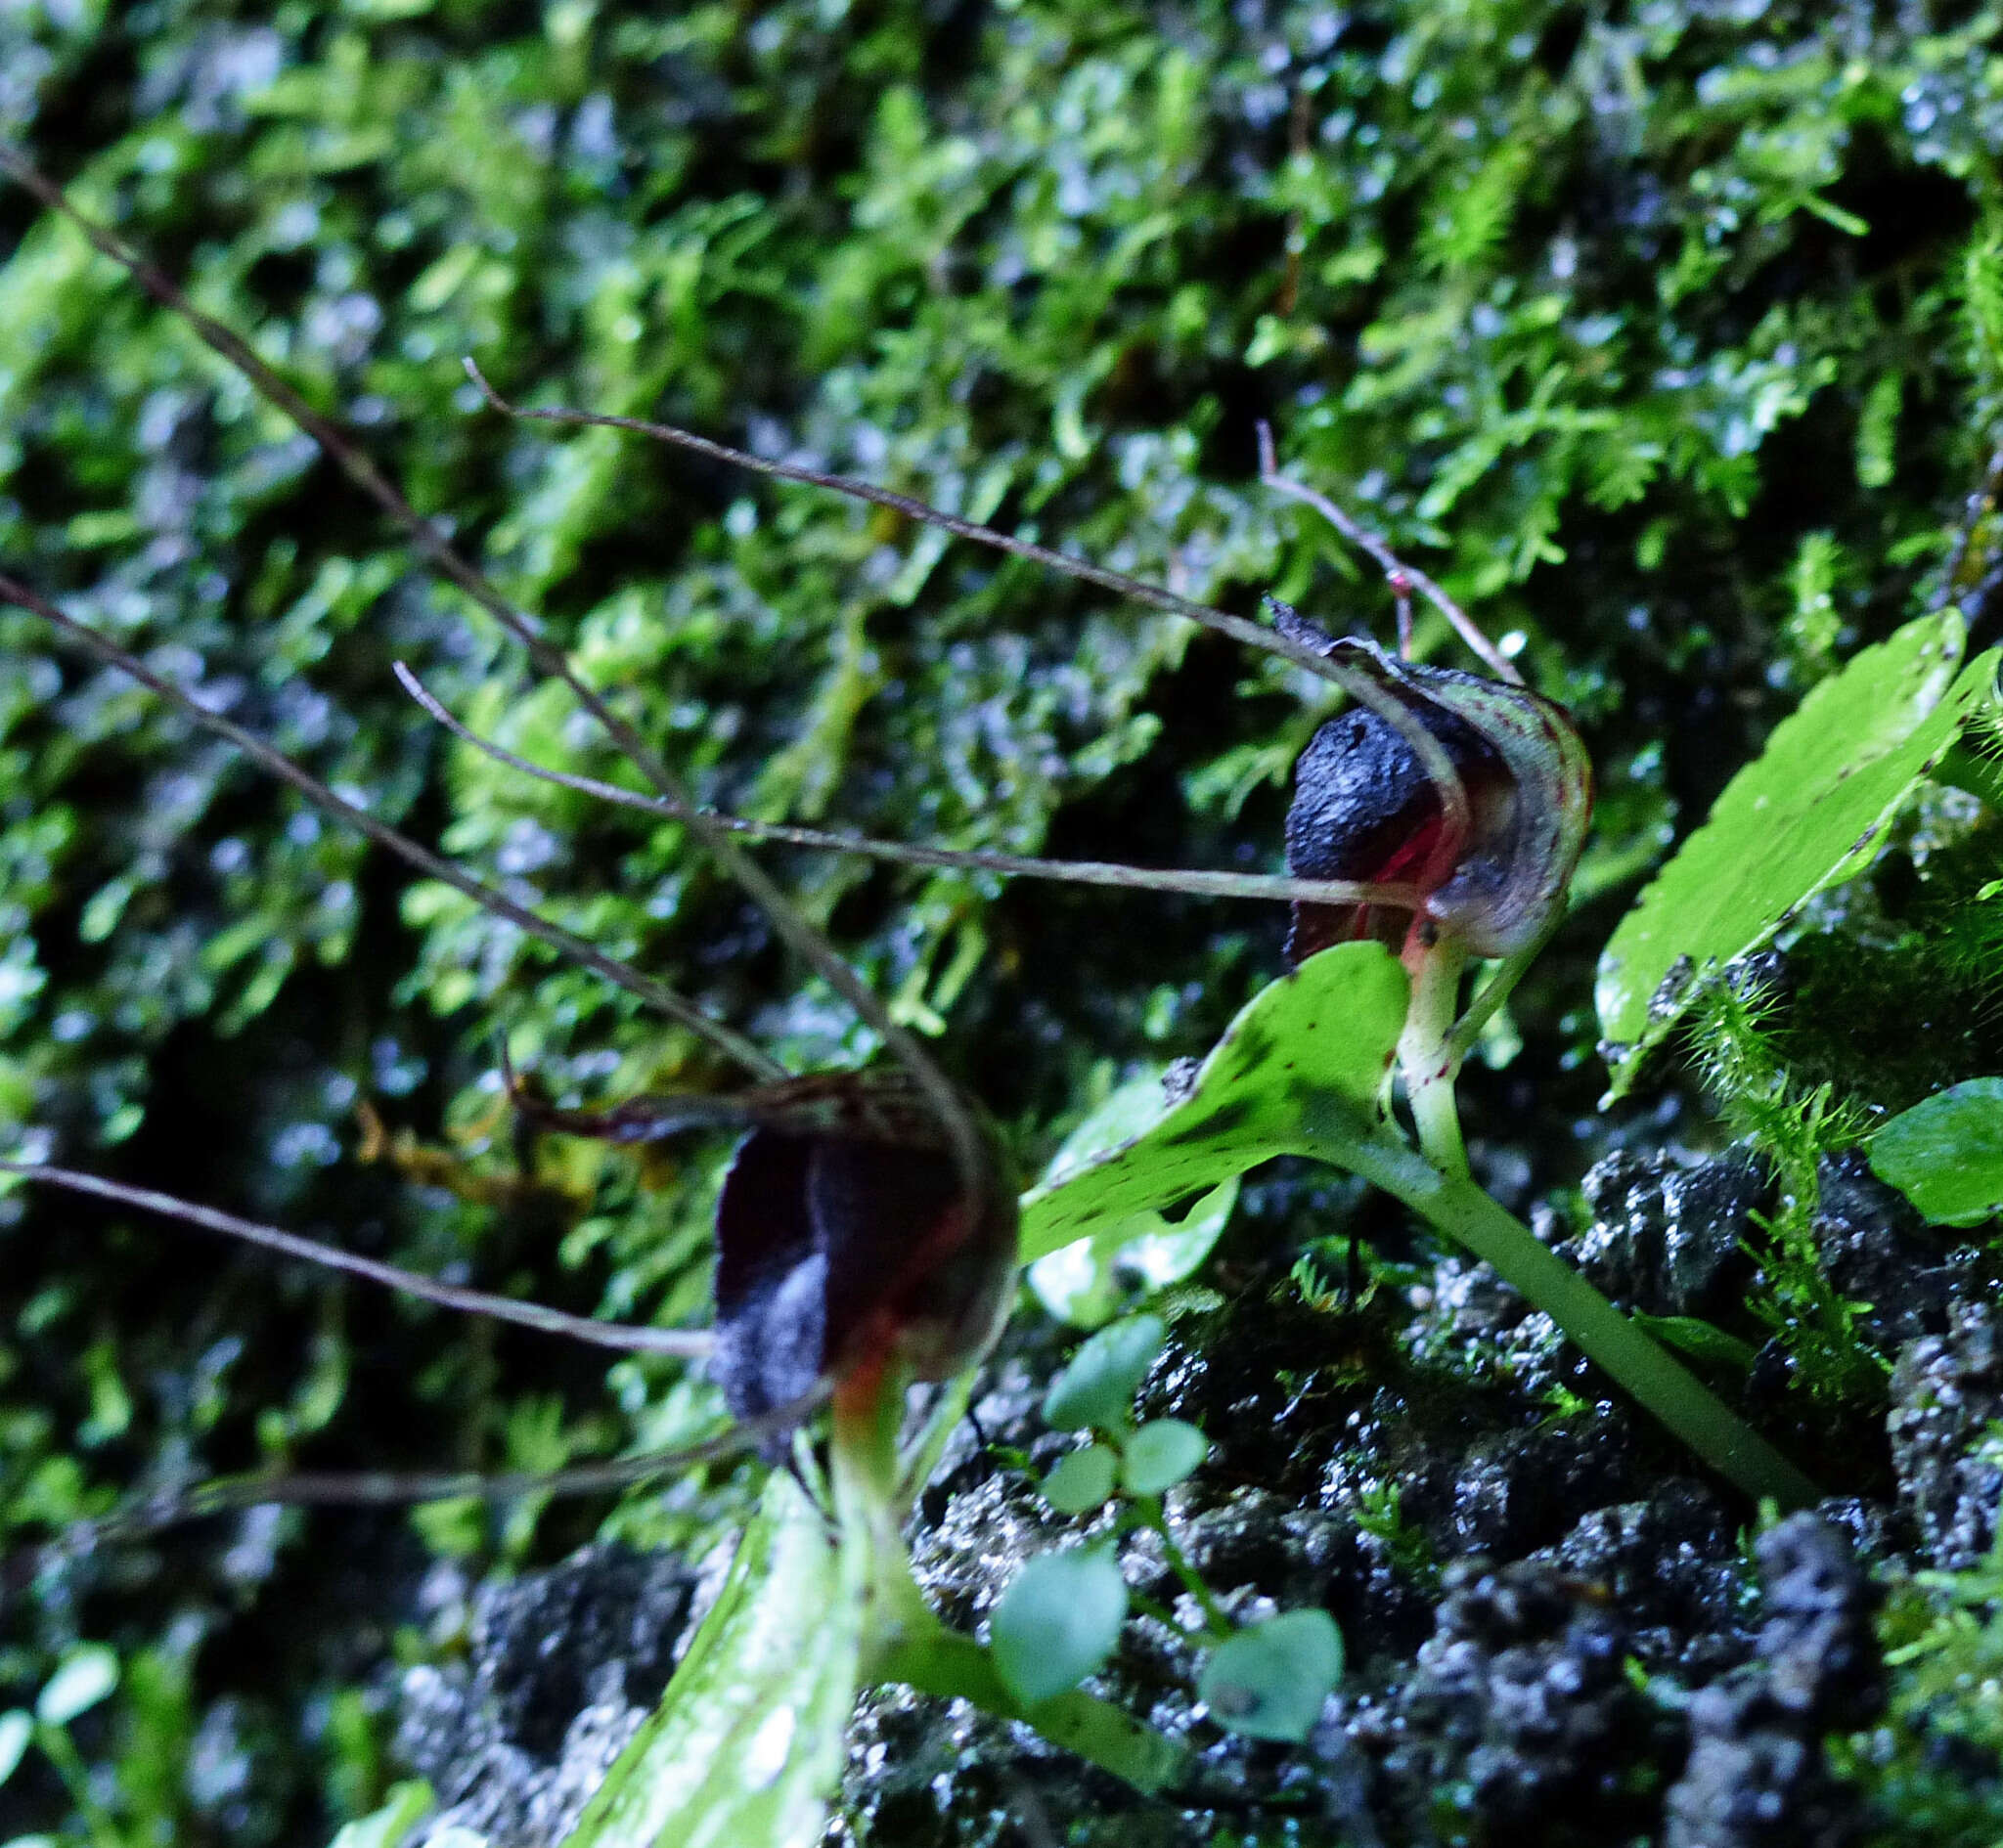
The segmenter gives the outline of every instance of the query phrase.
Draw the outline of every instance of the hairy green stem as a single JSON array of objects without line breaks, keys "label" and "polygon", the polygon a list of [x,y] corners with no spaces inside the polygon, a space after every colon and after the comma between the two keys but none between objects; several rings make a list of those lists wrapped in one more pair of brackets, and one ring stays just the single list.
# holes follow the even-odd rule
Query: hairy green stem
[{"label": "hairy green stem", "polygon": [[1430,1162],[1444,1173],[1466,1177],[1468,1166],[1453,1090],[1463,1055],[1452,1044],[1461,977],[1467,964],[1467,952],[1456,938],[1443,934],[1420,955],[1414,976],[1405,1027],[1399,1042],[1398,1057],[1419,1144]]},{"label": "hairy green stem", "polygon": [[1709,1465],[1755,1500],[1771,1498],[1785,1510],[1808,1506],[1820,1497],[1812,1482],[1609,1301],[1595,1287],[1539,1242],[1531,1230],[1463,1175],[1446,1174],[1407,1145],[1387,1135],[1357,1135],[1349,1121],[1334,1119],[1311,1127],[1322,1158],[1349,1168],[1391,1194],[1484,1260],[1554,1322],[1586,1355]]}]

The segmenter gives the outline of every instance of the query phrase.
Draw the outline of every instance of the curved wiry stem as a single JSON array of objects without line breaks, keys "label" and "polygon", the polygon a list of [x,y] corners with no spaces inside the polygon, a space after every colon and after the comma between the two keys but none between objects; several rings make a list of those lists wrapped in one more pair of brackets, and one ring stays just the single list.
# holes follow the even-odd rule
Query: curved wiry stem
[{"label": "curved wiry stem", "polygon": [[51,601],[10,576],[0,573],[0,603],[16,605],[39,617],[65,638],[160,696],[195,724],[229,742],[270,774],[291,786],[321,811],[377,842],[419,871],[454,888],[487,910],[697,1033],[763,1078],[784,1077],[786,1071],[752,1042],[714,1020],[671,988],[605,954],[584,939],[544,918],[344,799],[256,734],[214,712],[94,629],[67,615]]},{"label": "curved wiry stem", "polygon": [[[1363,903],[1416,910],[1423,901],[1416,885],[1320,880],[1199,869],[1148,870],[1113,862],[1057,860],[980,850],[955,850],[757,820],[704,809],[699,814],[713,825],[755,840],[872,858],[896,863],[1029,877],[1092,886],[1180,893],[1194,896],[1325,903]],[[687,819],[690,812],[684,804],[535,764],[477,732],[444,706],[403,662],[393,666],[401,684],[429,716],[465,743],[519,773],[612,804],[669,819]]]},{"label": "curved wiry stem", "polygon": [[[422,516],[386,475],[233,331],[196,307],[173,282],[111,232],[83,213],[20,150],[0,141],[0,169],[79,229],[94,247],[119,264],[316,442],[343,472],[399,525],[423,556],[485,610],[520,644],[540,674],[562,682],[647,780],[665,796],[686,801],[677,779],[658,753],[577,674],[561,651],[543,638],[535,620],[508,599],[486,575],[460,554],[437,525]],[[842,959],[768,875],[724,833],[691,813],[687,825],[725,872],[763,909],[781,938],[841,995],[910,1072],[950,1136],[967,1190],[978,1194],[988,1179],[988,1156],[980,1134],[957,1090],[915,1037],[894,1021],[884,1003]],[[744,1042],[728,1033],[709,1035],[731,1056],[741,1059]],[[776,1064],[761,1054],[749,1069],[770,1077]]]},{"label": "curved wiry stem", "polygon": [[468,376],[495,410],[519,420],[622,429],[696,453],[766,476],[815,487],[884,507],[967,540],[1026,559],[1200,626],[1261,651],[1275,655],[1343,689],[1353,699],[1374,712],[1402,736],[1440,790],[1451,823],[1465,829],[1465,815],[1451,814],[1459,780],[1447,754],[1408,710],[1362,675],[1272,630],[1129,576],[943,511],[912,498],[856,479],[767,460],[671,425],[639,418],[561,408],[523,408],[501,397],[470,357],[463,362]]},{"label": "curved wiry stem", "polygon": [[381,1285],[448,1308],[482,1315],[618,1351],[665,1354],[682,1358],[704,1358],[715,1346],[712,1331],[664,1329],[601,1322],[530,1302],[454,1285],[167,1194],[126,1185],[82,1171],[0,1158],[0,1171],[38,1184],[104,1199]]},{"label": "curved wiry stem", "polygon": [[292,1472],[215,1478],[183,1491],[142,1497],[122,1511],[99,1519],[68,1524],[61,1540],[6,1558],[5,1582],[9,1588],[27,1583],[42,1566],[86,1554],[97,1546],[136,1539],[189,1522],[260,1506],[396,1507],[450,1500],[512,1501],[531,1496],[563,1498],[615,1492],[674,1472],[735,1457],[797,1429],[826,1400],[824,1381],[801,1397],[691,1445],[551,1472]]},{"label": "curved wiry stem", "polygon": [[1522,674],[1449,595],[1425,573],[1402,562],[1384,540],[1324,494],[1278,471],[1270,426],[1262,420],[1258,427],[1261,482],[1269,489],[1311,506],[1350,541],[1370,554],[1385,572],[1400,605],[1402,653],[1408,629],[1409,590],[1416,589],[1442,613],[1470,649],[1500,679],[1518,685],[1525,684]]}]

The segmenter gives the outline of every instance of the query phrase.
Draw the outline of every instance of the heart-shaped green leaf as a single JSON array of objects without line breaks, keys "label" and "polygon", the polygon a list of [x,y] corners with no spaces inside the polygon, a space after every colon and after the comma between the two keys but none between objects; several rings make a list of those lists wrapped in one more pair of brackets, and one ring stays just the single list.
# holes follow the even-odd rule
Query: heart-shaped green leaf
[{"label": "heart-shaped green leaf", "polygon": [[1233,1635],[1212,1653],[1199,1680],[1199,1694],[1220,1726],[1250,1737],[1294,1741],[1304,1738],[1315,1723],[1342,1671],[1344,1654],[1340,1633],[1327,1611],[1303,1608],[1270,1617]]},{"label": "heart-shaped green leaf", "polygon": [[1208,1440],[1199,1429],[1180,1419],[1161,1419],[1142,1425],[1127,1442],[1123,1462],[1123,1479],[1128,1491],[1136,1496],[1158,1495],[1183,1480],[1201,1465],[1209,1449]]},{"label": "heart-shaped green leaf", "polygon": [[837,1549],[820,1513],[791,1475],[776,1471],[718,1597],[656,1710],[620,1755],[565,1843],[567,1848],[812,1848],[819,1843],[844,1757],[843,1737],[857,1697],[865,1592],[850,1549]]},{"label": "heart-shaped green leaf", "polygon": [[1921,1213],[1933,1223],[1959,1226],[1978,1224],[2003,1210],[2003,1078],[1990,1077],[1968,1080],[1929,1098],[1886,1122],[1869,1140],[1866,1152],[1878,1177],[1902,1191]]},{"label": "heart-shaped green leaf", "polygon": [[1191,1090],[1133,1140],[1024,1199],[1022,1255],[1032,1261],[1112,1222],[1137,1219],[1236,1175],[1278,1154],[1316,1153],[1327,1159],[1331,1136],[1373,1137],[1385,1128],[1385,1092],[1409,1000],[1405,973],[1387,948],[1373,942],[1356,942],[1325,950],[1266,989],[1242,1009],[1204,1064]]},{"label": "heart-shaped green leaf", "polygon": [[1071,1691],[1103,1663],[1113,1649],[1126,1613],[1128,1593],[1117,1563],[1107,1548],[1091,1547],[1036,1555],[1026,1562],[998,1604],[991,1619],[993,1660],[1010,1694],[1030,1709]]},{"label": "heart-shaped green leaf", "polygon": [[1046,1422],[1055,1430],[1117,1429],[1130,1423],[1133,1399],[1166,1341],[1166,1325],[1159,1316],[1144,1313],[1108,1326],[1086,1341],[1046,1388],[1043,1410]]},{"label": "heart-shaped green leaf", "polygon": [[1114,1492],[1120,1469],[1120,1455],[1107,1445],[1094,1443],[1064,1456],[1044,1481],[1041,1490],[1046,1502],[1059,1513],[1078,1515],[1089,1513],[1102,1506]]},{"label": "heart-shaped green leaf", "polygon": [[1760,946],[1815,893],[1861,870],[1883,842],[1887,826],[1923,777],[1952,746],[1968,718],[1993,696],[1997,655],[1992,650],[1956,677],[1965,639],[1962,620],[1953,611],[1909,623],[1886,642],[1862,651],[1837,677],[1817,686],[1795,714],[1776,727],[1760,757],[1733,777],[1703,826],[1690,836],[1622,922],[1599,960],[1596,999],[1602,1034],[1615,1056],[1615,1094],[1631,1084],[1645,1053],[1678,1018],[1694,987],[1663,989],[1671,972],[1685,967],[1693,978]]}]

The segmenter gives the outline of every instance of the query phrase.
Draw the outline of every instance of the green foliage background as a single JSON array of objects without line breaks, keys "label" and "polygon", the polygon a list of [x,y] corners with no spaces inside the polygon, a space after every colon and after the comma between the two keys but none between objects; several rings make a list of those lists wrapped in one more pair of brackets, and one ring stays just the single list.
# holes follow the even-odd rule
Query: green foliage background
[{"label": "green foliage background", "polygon": [[[938,841],[1190,864],[1274,864],[1288,766],[1315,719],[1294,676],[1097,595],[825,497],[764,487],[614,435],[514,428],[478,410],[458,362],[474,353],[503,390],[670,419],[896,487],[1243,610],[1269,588],[1332,627],[1384,626],[1385,594],[1309,517],[1256,489],[1253,427],[1452,588],[1582,719],[1602,784],[1580,912],[1515,1007],[1525,1052],[1470,1099],[1474,1129],[1518,1146],[1542,1185],[1577,1180],[1574,1123],[1597,1095],[1587,974],[1625,890],[1808,685],[1926,600],[1987,462],[2003,398],[2003,15],[1962,5],[1222,4],[493,5],[369,0],[338,7],[17,0],[0,11],[0,131],[19,139],[365,441],[722,806]],[[691,1311],[703,1293],[704,1163],[650,1176],[578,1151],[500,1210],[357,1158],[360,1101],[493,1180],[511,1171],[489,1077],[497,1030],[566,1097],[717,1076],[687,1038],[329,828],[154,703],[0,612],[0,1119],[8,1141],[578,1309]],[[672,829],[519,782],[449,747],[388,677],[402,657],[458,710],[543,760],[617,774],[597,741],[271,411],[77,239],[0,191],[0,559],[359,798],[809,1064],[862,1052],[856,1029]],[[541,1466],[688,1430],[707,1401],[664,1367],[597,1361],[356,1294],[71,1202],[0,1201],[0,1543],[190,1476],[258,1463]],[[308,1838],[380,1795],[387,1660],[450,1642],[406,1631],[429,1546],[481,1569],[556,1553],[601,1511],[445,1512],[420,1521],[260,1517],[226,1536],[118,1549],[51,1597],[7,1584],[0,1707],[26,1699],[79,1636],[116,1645],[126,1684],[77,1731],[116,1839],[253,1844]],[[838,944],[1041,1156],[1137,1061],[1199,1053],[1278,962],[1279,921],[1255,907],[1077,895],[778,857]],[[695,1545],[746,1505],[736,1482],[688,1484],[620,1518],[633,1537]],[[0,1794],[41,1827],[72,1809],[44,1766]]]}]

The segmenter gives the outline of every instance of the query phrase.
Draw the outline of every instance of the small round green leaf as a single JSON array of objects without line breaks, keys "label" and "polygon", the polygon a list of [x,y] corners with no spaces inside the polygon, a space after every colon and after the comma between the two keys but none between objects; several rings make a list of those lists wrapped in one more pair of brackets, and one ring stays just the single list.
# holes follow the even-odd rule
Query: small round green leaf
[{"label": "small round green leaf", "polygon": [[1134,1495],[1157,1495],[1186,1478],[1199,1467],[1208,1451],[1208,1440],[1199,1429],[1180,1420],[1165,1419],[1143,1424],[1124,1447],[1124,1478],[1127,1489]]},{"label": "small round green leaf", "polygon": [[21,1763],[32,1737],[32,1720],[24,1710],[15,1709],[0,1714],[0,1784],[4,1784]]},{"label": "small round green leaf", "polygon": [[1953,1226],[1975,1225],[2003,1210],[2003,1078],[1981,1078],[1963,1082],[1925,1100],[1891,1120],[1870,1138],[1867,1148],[1870,1164],[1879,1177],[1905,1194],[1919,1211],[1932,1222]]},{"label": "small round green leaf", "polygon": [[65,1726],[108,1696],[117,1685],[119,1671],[116,1653],[105,1645],[87,1644],[71,1651],[43,1688],[36,1703],[36,1717],[49,1727]]},{"label": "small round green leaf", "polygon": [[1077,1516],[1102,1506],[1114,1492],[1121,1459],[1110,1447],[1094,1443],[1065,1456],[1044,1481],[1042,1491],[1046,1502],[1058,1512]]},{"label": "small round green leaf", "polygon": [[1112,1324],[1085,1342],[1049,1386],[1044,1404],[1045,1421],[1055,1430],[1113,1429],[1127,1422],[1134,1397],[1166,1341],[1166,1325],[1158,1315],[1142,1314]]},{"label": "small round green leaf", "polygon": [[1127,1589],[1112,1554],[1101,1547],[1037,1555],[1024,1563],[993,1613],[991,1653],[1006,1689],[1028,1709],[1070,1691],[1103,1663],[1114,1647],[1127,1610]]},{"label": "small round green leaf", "polygon": [[1339,1631],[1327,1611],[1304,1608],[1276,1615],[1233,1635],[1212,1653],[1199,1679],[1199,1694],[1220,1726],[1250,1737],[1290,1741],[1302,1740],[1317,1721],[1324,1701],[1342,1673],[1343,1650]]}]

